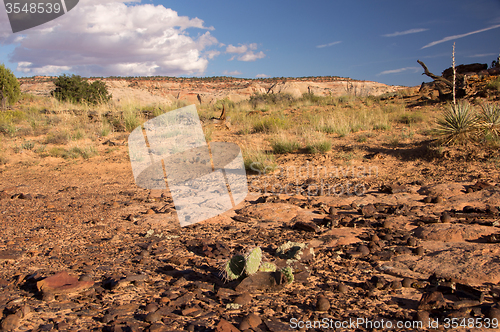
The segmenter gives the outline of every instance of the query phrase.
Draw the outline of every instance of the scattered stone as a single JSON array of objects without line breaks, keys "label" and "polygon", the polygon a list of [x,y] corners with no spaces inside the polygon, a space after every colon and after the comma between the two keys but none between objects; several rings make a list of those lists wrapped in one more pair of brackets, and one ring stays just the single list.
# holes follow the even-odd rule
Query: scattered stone
[{"label": "scattered stone", "polygon": [[416,314],[414,319],[417,321],[418,321],[422,322],[422,326],[429,326],[428,324],[430,317],[429,312],[421,310],[418,310]]},{"label": "scattered stone", "polygon": [[14,314],[10,314],[3,319],[1,323],[2,331],[13,331],[17,329],[19,327],[21,319],[18,315]]},{"label": "scattered stone", "polygon": [[244,293],[240,295],[235,298],[234,303],[238,304],[242,306],[246,305],[250,303],[252,299],[252,296],[247,292]]},{"label": "scattered stone", "polygon": [[394,280],[391,284],[391,288],[395,290],[400,289],[402,288],[402,284],[400,280]]},{"label": "scattered stone", "polygon": [[320,230],[318,226],[312,222],[306,222],[298,221],[293,225],[293,229],[300,230],[308,232],[311,232],[318,233]]},{"label": "scattered stone", "polygon": [[377,211],[377,210],[374,205],[370,203],[362,207],[361,212],[361,214],[365,217],[372,217]]},{"label": "scattered stone", "polygon": [[216,327],[215,332],[240,332],[240,330],[234,326],[234,325],[227,321],[223,319],[221,319]]},{"label": "scattered stone", "polygon": [[160,313],[156,312],[151,312],[146,315],[145,320],[146,322],[153,323],[161,320],[162,316]]},{"label": "scattered stone", "polygon": [[418,256],[423,256],[425,252],[425,250],[423,246],[420,246],[415,249],[415,254]]},{"label": "scattered stone", "polygon": [[37,282],[37,287],[40,292],[46,293],[59,294],[74,293],[79,292],[93,286],[94,282],[92,281],[79,281],[77,276],[71,275],[66,271],[63,271]]},{"label": "scattered stone", "polygon": [[236,291],[240,293],[248,292],[253,293],[263,291],[276,292],[282,290],[287,283],[281,283],[281,276],[276,272],[261,272],[259,271],[254,274],[247,277],[236,287]]},{"label": "scattered stone", "polygon": [[255,313],[251,313],[245,317],[240,324],[239,327],[240,330],[244,330],[252,328],[255,328],[261,324],[262,322],[261,318],[256,314]]},{"label": "scattered stone", "polygon": [[408,191],[407,187],[403,185],[393,184],[391,185],[382,185],[381,189],[380,187],[380,192],[389,194],[393,194],[397,193],[406,192]]},{"label": "scattered stone", "polygon": [[450,223],[452,219],[448,212],[443,212],[440,217],[440,221],[443,223]]},{"label": "scattered stone", "polygon": [[500,322],[500,309],[498,308],[491,308],[487,311],[486,316],[486,317],[492,320],[495,319],[497,319],[498,322]]},{"label": "scattered stone", "polygon": [[437,196],[432,199],[432,203],[434,203],[438,204],[443,202],[444,200],[442,196]]},{"label": "scattered stone", "polygon": [[330,308],[330,303],[328,299],[325,296],[321,295],[319,296],[318,296],[316,304],[316,311],[322,311],[320,312],[328,311]]},{"label": "scattered stone", "polygon": [[339,287],[337,288],[340,293],[346,293],[348,291],[348,287],[345,284],[341,283],[337,286]]},{"label": "scattered stone", "polygon": [[145,310],[145,311],[149,313],[157,311],[159,307],[157,303],[153,302],[146,305]]},{"label": "scattered stone", "polygon": [[421,299],[419,302],[418,309],[421,310],[430,310],[441,309],[445,307],[446,307],[446,303],[442,293],[437,291],[433,291],[435,292],[431,292],[425,293],[423,294]]},{"label": "scattered stone", "polygon": [[402,282],[402,286],[406,288],[411,288],[413,283],[415,280],[411,278],[407,277],[405,277]]}]

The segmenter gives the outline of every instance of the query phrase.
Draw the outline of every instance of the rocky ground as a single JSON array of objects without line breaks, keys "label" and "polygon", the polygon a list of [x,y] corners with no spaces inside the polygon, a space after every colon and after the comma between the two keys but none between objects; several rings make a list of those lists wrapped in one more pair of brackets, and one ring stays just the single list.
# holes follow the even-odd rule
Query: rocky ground
[{"label": "rocky ground", "polygon": [[[436,149],[418,137],[413,143],[390,146],[375,139],[362,143],[349,136],[336,139],[332,152],[313,155],[299,152],[277,156],[278,169],[268,174],[247,174],[250,194],[237,207],[221,215],[187,227],[179,228],[170,191],[142,189],[136,186],[127,152],[127,135],[116,133],[99,140],[99,155],[88,159],[39,158],[33,151],[23,150],[0,168],[0,328],[5,331],[316,331],[324,330],[349,331],[489,331],[499,326],[500,272],[500,170],[498,150],[477,147]],[[237,254],[245,255],[258,246],[262,251],[262,261],[276,265],[276,271],[249,271],[233,281],[222,273],[226,262]],[[218,128],[213,134],[213,141],[220,139],[238,142],[238,136],[230,130]],[[281,268],[292,267],[293,281]]]},{"label": "rocky ground", "polygon": [[[497,302],[500,296],[499,234],[500,190],[497,170],[471,160],[465,169],[461,162],[452,159],[439,161],[430,172],[431,163],[423,160],[411,179],[395,156],[368,156],[358,165],[345,166],[329,162],[341,176],[330,176],[317,196],[321,179],[309,173],[249,175],[250,194],[237,208],[210,220],[182,228],[176,226],[173,202],[168,192],[141,189],[135,186],[125,146],[117,146],[114,153],[85,160],[62,162],[48,158],[38,165],[4,167],[1,174],[0,211],[2,238],[0,245],[0,301],[3,331],[38,331],[211,331],[278,331],[305,330],[316,321],[316,330],[360,319],[359,326],[350,325],[343,330],[371,330],[369,324],[400,331],[424,330],[416,325],[396,326],[429,319],[442,330],[456,323],[471,331],[480,325],[492,327],[500,317]],[[258,246],[263,250],[263,260],[294,267],[294,282],[287,284],[277,273],[261,272],[241,280],[227,282],[221,277],[220,268],[230,257]],[[289,241],[306,245],[300,257],[277,255],[277,249]],[[277,194],[276,189],[287,184],[293,189],[286,194]],[[301,160],[313,170],[319,159]],[[360,172],[362,166],[371,166],[372,174]],[[287,168],[287,156],[280,163],[283,173]],[[332,190],[328,183],[341,185]]]}]

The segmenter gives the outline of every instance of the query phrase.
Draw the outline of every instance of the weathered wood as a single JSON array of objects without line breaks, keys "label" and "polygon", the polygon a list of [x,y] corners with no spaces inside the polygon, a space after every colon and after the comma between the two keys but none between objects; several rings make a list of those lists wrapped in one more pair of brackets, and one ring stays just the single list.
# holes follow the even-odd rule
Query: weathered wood
[{"label": "weathered wood", "polygon": [[418,60],[416,61],[423,67],[424,71],[423,76],[424,74],[426,75],[434,79],[434,80],[442,82],[449,86],[451,88],[453,88],[453,83],[446,79],[441,76],[438,76],[430,72],[427,67],[422,61]]}]

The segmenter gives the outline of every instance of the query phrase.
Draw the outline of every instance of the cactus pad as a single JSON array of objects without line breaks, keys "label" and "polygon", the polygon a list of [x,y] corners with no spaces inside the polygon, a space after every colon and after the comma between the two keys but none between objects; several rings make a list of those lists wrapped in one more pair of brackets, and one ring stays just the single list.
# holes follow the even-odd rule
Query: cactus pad
[{"label": "cactus pad", "polygon": [[262,251],[260,247],[257,247],[250,251],[246,258],[245,268],[245,272],[247,275],[251,275],[258,271],[260,264],[261,266],[262,255]]},{"label": "cactus pad", "polygon": [[280,270],[281,272],[285,277],[285,280],[286,278],[288,284],[292,283],[294,281],[294,277],[292,268],[288,266],[286,267],[285,267]]},{"label": "cactus pad", "polygon": [[258,271],[265,272],[275,272],[277,268],[276,267],[273,263],[269,262],[262,262],[258,270]]},{"label": "cactus pad", "polygon": [[224,278],[231,281],[239,278],[242,274],[245,268],[245,258],[241,255],[234,255],[224,266],[224,267],[222,271]]}]

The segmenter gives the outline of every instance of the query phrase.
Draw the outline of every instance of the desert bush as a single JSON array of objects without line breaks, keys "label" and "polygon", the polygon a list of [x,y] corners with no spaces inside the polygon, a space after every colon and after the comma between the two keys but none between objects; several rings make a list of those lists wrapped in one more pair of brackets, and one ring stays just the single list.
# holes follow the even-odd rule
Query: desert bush
[{"label": "desert bush", "polygon": [[70,139],[70,134],[66,131],[59,131],[57,132],[53,132],[48,134],[45,139],[45,144],[49,144],[64,145],[69,143]]},{"label": "desert bush", "polygon": [[331,150],[332,146],[332,145],[331,141],[327,139],[322,140],[310,142],[306,145],[306,151],[311,154],[321,153],[325,153]]},{"label": "desert bush", "polygon": [[282,116],[281,117],[275,116],[270,116],[258,119],[256,123],[255,122],[252,129],[256,132],[274,132],[278,131],[282,129],[286,129],[289,127],[290,123],[289,124],[289,119]]},{"label": "desert bush", "polygon": [[399,122],[406,124],[413,124],[421,122],[424,120],[422,113],[418,112],[404,112],[406,113],[400,115],[399,118]]},{"label": "desert bush", "polygon": [[10,69],[6,68],[3,64],[0,67],[0,107],[5,108],[7,101],[11,105],[18,101],[21,95],[20,86],[19,82]]},{"label": "desert bush", "polygon": [[250,96],[249,103],[255,108],[260,105],[265,104],[283,104],[287,105],[293,103],[294,99],[292,95],[287,93],[278,93],[258,94],[259,93]]},{"label": "desert bush", "polygon": [[246,170],[254,172],[263,173],[265,174],[270,171],[274,171],[277,167],[277,165],[274,160],[274,155],[266,153],[260,150],[243,150],[244,165]]},{"label": "desert bush", "polygon": [[281,135],[271,141],[271,146],[274,154],[279,154],[292,153],[300,148],[300,143],[297,141],[289,138],[283,135]]},{"label": "desert bush", "polygon": [[68,101],[72,103],[84,103],[95,104],[107,102],[113,97],[109,94],[104,82],[97,80],[89,84],[87,80],[78,75],[69,76],[63,75],[57,78],[54,82],[56,89],[51,92],[51,95],[60,101]]}]

